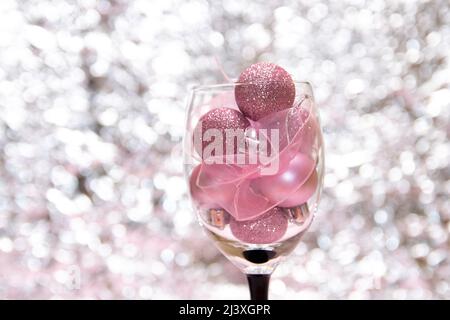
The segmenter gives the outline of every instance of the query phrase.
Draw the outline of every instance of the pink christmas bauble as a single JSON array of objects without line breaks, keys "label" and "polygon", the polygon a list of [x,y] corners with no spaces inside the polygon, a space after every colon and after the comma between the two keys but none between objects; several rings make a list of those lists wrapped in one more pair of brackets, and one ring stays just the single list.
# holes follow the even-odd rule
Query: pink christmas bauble
[{"label": "pink christmas bauble", "polygon": [[282,209],[275,207],[259,217],[257,219],[244,221],[238,221],[233,218],[230,221],[230,227],[233,234],[236,238],[246,243],[259,244],[267,244],[272,243],[282,238],[286,231],[288,223],[287,217]]},{"label": "pink christmas bauble", "polygon": [[229,154],[237,154],[239,146],[234,142],[227,150],[226,129],[240,129],[244,130],[251,124],[240,111],[229,108],[216,108],[211,110],[201,117],[194,131],[194,135],[193,140],[195,149],[201,156],[204,160],[204,149],[216,138],[212,138],[211,141],[205,139],[205,135],[209,129],[216,129],[220,131],[220,136],[222,140],[222,154],[217,154],[213,151],[213,156],[217,156]]},{"label": "pink christmas bauble", "polygon": [[285,200],[279,204],[280,207],[284,207],[288,208],[298,206],[304,203],[313,195],[317,188],[318,182],[318,177],[316,171],[314,170],[306,182],[302,185],[292,194]]},{"label": "pink christmas bauble", "polygon": [[289,110],[287,117],[287,132],[289,140],[293,140],[300,144],[300,152],[307,154],[311,154],[317,135],[319,131],[317,121],[315,116],[313,112],[299,105]]},{"label": "pink christmas bauble", "polygon": [[235,94],[236,102],[240,110],[249,118],[256,121],[274,112],[280,111],[291,107],[295,98],[295,85],[289,73],[279,66],[272,63],[263,62],[252,65],[243,71],[239,77],[238,84],[235,89]]},{"label": "pink christmas bauble", "polygon": [[281,168],[279,174],[259,178],[254,180],[253,185],[266,197],[274,203],[280,203],[286,199],[297,190],[300,186],[304,184],[314,169],[315,165],[314,161],[306,155],[299,153],[288,163],[286,168]]},{"label": "pink christmas bauble", "polygon": [[226,210],[232,210],[233,206],[233,202],[237,188],[233,182],[225,182],[222,180],[224,176],[231,175],[233,171],[228,170],[229,166],[225,164],[214,164],[210,165],[206,164],[200,164],[193,169],[190,178],[190,191],[191,197],[196,206],[209,209],[214,208],[222,208]]}]

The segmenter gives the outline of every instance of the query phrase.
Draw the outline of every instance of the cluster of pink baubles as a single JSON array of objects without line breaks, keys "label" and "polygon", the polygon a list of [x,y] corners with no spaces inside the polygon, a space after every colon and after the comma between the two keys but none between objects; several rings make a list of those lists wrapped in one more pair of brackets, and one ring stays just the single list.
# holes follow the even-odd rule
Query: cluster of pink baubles
[{"label": "cluster of pink baubles", "polygon": [[[223,213],[230,216],[220,221],[229,221],[231,230],[234,236],[243,242],[260,244],[276,242],[285,234],[288,224],[288,217],[284,209],[299,206],[307,202],[317,189],[318,181],[314,151],[318,129],[316,120],[311,108],[311,97],[300,95],[299,101],[294,104],[296,94],[295,85],[291,77],[283,68],[271,63],[256,63],[242,72],[235,87],[234,96],[235,103],[230,103],[230,107],[220,107],[212,109],[200,118],[197,130],[205,131],[212,128],[220,130],[225,135],[225,129],[241,129],[245,130],[274,129],[279,130],[279,150],[277,154],[271,154],[271,161],[277,161],[277,171],[267,176],[262,169],[269,163],[245,164],[223,164],[205,163],[202,151],[210,142],[204,141],[196,151],[200,155],[201,163],[193,169],[190,179],[190,188],[191,196],[197,206],[203,210]],[[234,153],[242,152],[235,146]]]}]

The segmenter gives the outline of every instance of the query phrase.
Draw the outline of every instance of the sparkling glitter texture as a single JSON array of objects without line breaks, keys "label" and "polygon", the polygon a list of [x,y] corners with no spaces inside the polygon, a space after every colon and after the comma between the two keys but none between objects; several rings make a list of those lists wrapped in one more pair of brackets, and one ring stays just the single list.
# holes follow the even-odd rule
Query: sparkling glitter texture
[{"label": "sparkling glitter texture", "polygon": [[267,213],[254,220],[244,221],[238,221],[231,217],[230,227],[233,234],[236,238],[244,242],[255,244],[263,244],[276,242],[278,240],[285,234],[287,228],[288,222],[287,216],[281,208],[275,207],[267,212]]},{"label": "sparkling glitter texture", "polygon": [[227,142],[226,133],[226,129],[246,129],[250,124],[243,114],[237,110],[226,108],[217,108],[208,112],[200,118],[199,122],[196,127],[194,135],[200,136],[196,144],[196,138],[194,140],[196,151],[203,157],[206,146],[210,143],[215,141],[213,137],[210,142],[205,140],[205,133],[211,129],[216,129],[220,131],[223,144],[223,154],[237,154],[239,146],[237,143],[232,144],[228,142],[229,148],[226,148]]},{"label": "sparkling glitter texture", "polygon": [[241,111],[249,118],[256,121],[275,112],[291,107],[294,101],[295,95],[295,86],[291,77],[284,69],[272,63],[261,62],[252,65],[243,71],[239,77],[238,83],[243,84],[236,87],[235,92],[236,103]]},{"label": "sparkling glitter texture", "polygon": [[259,61],[272,61],[289,71],[294,79],[311,81],[320,113],[327,153],[324,191],[316,219],[298,247],[273,275],[269,296],[274,299],[327,298],[341,299],[376,298],[390,299],[419,298],[450,299],[450,171],[450,103],[450,11],[447,0],[423,1],[296,1],[217,1],[213,5],[203,0],[181,1],[95,1],[1,0],[0,11],[0,298],[30,298],[249,299],[244,276],[216,250],[198,225],[187,198],[187,189],[182,172],[180,142],[184,134],[185,102],[191,85],[225,82],[214,59],[218,57],[228,76],[237,78],[242,70]]}]

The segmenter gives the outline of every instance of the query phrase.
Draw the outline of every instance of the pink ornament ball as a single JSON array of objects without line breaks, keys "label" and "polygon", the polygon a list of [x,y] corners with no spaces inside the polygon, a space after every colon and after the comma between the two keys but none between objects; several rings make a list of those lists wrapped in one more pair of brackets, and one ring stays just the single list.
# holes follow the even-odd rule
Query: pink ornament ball
[{"label": "pink ornament ball", "polygon": [[279,204],[280,207],[284,207],[288,208],[298,206],[302,204],[306,203],[316,190],[318,185],[318,176],[315,170],[314,170],[306,182],[302,185],[292,194],[285,200]]},{"label": "pink ornament ball", "polygon": [[311,158],[306,155],[299,153],[288,163],[286,168],[282,168],[281,173],[256,179],[253,184],[260,192],[274,203],[280,203],[289,197],[296,190],[305,183],[315,167],[315,163]]},{"label": "pink ornament ball", "polygon": [[311,110],[304,109],[302,106],[297,106],[290,109],[287,115],[287,130],[289,140],[295,140],[297,143],[300,142],[300,147],[299,151],[306,154],[311,154],[315,144],[315,142],[319,132],[317,121],[315,116]]},{"label": "pink ornament ball", "polygon": [[272,113],[277,112],[292,107],[295,97],[295,86],[293,81],[288,72],[279,66],[273,63],[261,62],[252,65],[243,71],[240,75],[238,80],[238,84],[235,89],[235,97],[237,105],[244,115],[253,120],[256,121]]},{"label": "pink ornament ball", "polygon": [[297,134],[307,135],[306,134],[314,136],[317,129],[314,113],[313,115],[312,110],[305,109],[300,106],[296,106],[290,110],[287,115],[287,123],[288,135],[289,139],[293,139]]},{"label": "pink ornament ball", "polygon": [[[220,131],[223,143],[223,155],[228,154],[237,154],[239,146],[235,143],[231,151],[226,149],[226,129],[242,129],[244,130],[251,124],[240,111],[234,109],[222,107],[224,108],[216,108],[211,110],[201,117],[194,131],[194,135],[193,140],[195,149],[203,159],[203,155],[204,150],[209,143],[213,142],[214,137],[211,142],[204,139],[207,130],[212,129],[216,129]],[[215,154],[216,157],[221,155]]]},{"label": "pink ornament ball", "polygon": [[242,221],[238,221],[233,218],[230,221],[230,227],[233,235],[238,239],[246,243],[259,244],[267,244],[275,242],[283,237],[287,229],[288,224],[288,220],[286,215],[282,209],[275,207],[264,214],[253,220]]}]

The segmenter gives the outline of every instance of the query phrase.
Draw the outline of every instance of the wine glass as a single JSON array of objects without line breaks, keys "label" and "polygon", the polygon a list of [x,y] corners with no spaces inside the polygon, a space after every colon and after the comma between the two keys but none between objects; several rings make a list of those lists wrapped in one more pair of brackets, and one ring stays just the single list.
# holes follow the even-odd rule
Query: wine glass
[{"label": "wine glass", "polygon": [[293,251],[311,224],[317,209],[323,183],[324,165],[324,149],[318,114],[314,101],[312,87],[308,82],[295,82],[295,99],[293,105],[254,121],[241,116],[234,93],[238,88],[249,84],[233,83],[194,87],[188,102],[184,143],[185,174],[189,187],[190,198],[201,225],[218,249],[247,276],[252,300],[267,300],[270,276],[280,262]]}]

